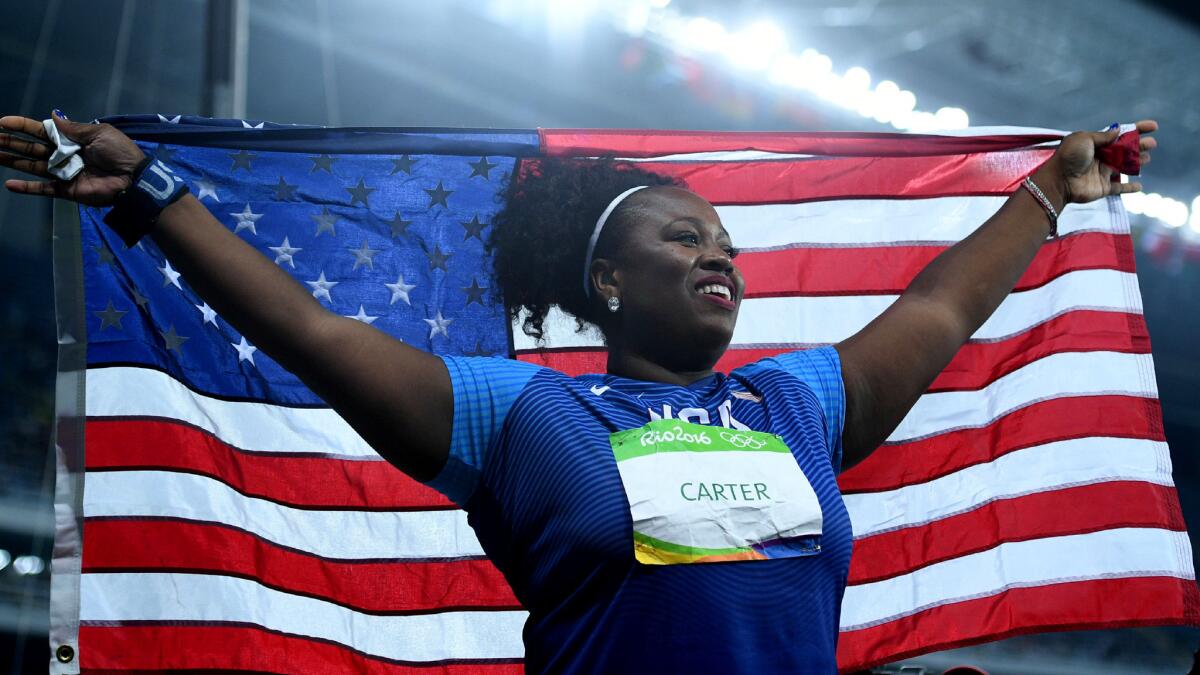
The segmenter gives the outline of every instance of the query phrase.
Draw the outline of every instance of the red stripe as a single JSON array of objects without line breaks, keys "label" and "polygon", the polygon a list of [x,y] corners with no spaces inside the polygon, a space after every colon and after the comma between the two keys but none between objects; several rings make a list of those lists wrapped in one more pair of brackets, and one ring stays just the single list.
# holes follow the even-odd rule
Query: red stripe
[{"label": "red stripe", "polygon": [[[976,390],[1005,375],[1048,355],[1067,352],[1094,351],[1109,351],[1125,353],[1150,353],[1149,338],[1142,315],[1088,310],[1080,310],[1067,313],[1031,328],[1025,332],[1001,341],[966,344],[932,384],[929,391]],[[602,348],[523,352],[516,354],[517,359],[542,365],[575,375],[605,371],[607,353]],[[790,347],[746,348],[735,347],[726,351],[716,365],[716,370],[726,372],[791,349]]]},{"label": "red stripe", "polygon": [[[942,246],[883,246],[879,247],[801,247],[770,251],[748,252],[739,255],[736,261],[746,280],[746,298],[768,297],[885,294],[900,294],[923,268],[948,247]],[[1133,273],[1132,239],[1128,236],[1096,232],[1083,232],[1048,242],[1042,246],[1032,263],[1017,283],[1015,290],[1020,291],[1038,287],[1068,272],[1092,269],[1112,269]]]},{"label": "red stripe", "polygon": [[92,419],[86,422],[86,469],[167,469],[199,473],[219,480],[247,495],[299,507],[390,509],[452,508],[453,504],[442,495],[407,476],[385,461],[348,460],[247,453],[226,444],[207,432],[184,424],[161,420],[120,420]]},{"label": "red stripe", "polygon": [[248,533],[220,525],[171,520],[137,519],[86,519],[84,531],[83,572],[146,570],[222,573],[252,579],[284,591],[325,599],[362,611],[398,613],[468,607],[515,608],[519,605],[501,574],[486,559],[439,562],[350,562],[322,559],[306,553],[286,549]]},{"label": "red stripe", "polygon": [[[882,157],[858,158],[833,158],[794,162],[742,162],[696,163],[642,162],[640,168],[681,179],[694,191],[715,205],[783,203],[860,198],[899,199],[984,195],[1006,195],[1012,192],[1023,178],[1049,158],[1052,150],[1027,150],[1007,153],[1002,156],[984,155],[962,155],[894,158]],[[1003,163],[1004,171],[997,171],[997,163]]]},{"label": "red stripe", "polygon": [[302,636],[283,634],[258,627],[241,625],[232,626],[144,625],[114,626],[81,625],[79,631],[80,665],[84,673],[183,670],[199,669],[225,671],[243,670],[288,673],[363,673],[395,675],[518,675],[524,671],[520,663],[469,662],[460,664],[420,666],[401,664],[356,652],[343,646]]},{"label": "red stripe", "polygon": [[887,133],[868,134],[852,132],[835,133],[678,131],[674,130],[538,129],[544,151],[551,156],[611,156],[637,158],[689,153],[752,150],[774,153],[886,157],[979,153],[1017,149],[1042,143],[1061,140],[1061,135],[1039,134],[973,136],[942,136]]},{"label": "red stripe", "polygon": [[838,481],[843,493],[876,492],[928,481],[964,468],[989,461],[1019,449],[1050,442],[1076,438],[1107,436],[1163,441],[1159,402],[1155,399],[1117,395],[1067,397],[1035,403],[1004,416],[985,427],[954,431],[920,440],[881,446],[860,464],[840,475]]},{"label": "red stripe", "polygon": [[1137,481],[1116,481],[1064,489],[996,501],[968,512],[944,518],[927,524],[861,538],[855,541],[848,584],[863,584],[904,574],[932,564],[990,549],[1001,543],[1055,536],[1073,535],[1121,527],[1152,527],[1186,531],[1175,488]]},{"label": "red stripe", "polygon": [[1200,625],[1200,594],[1195,581],[1168,577],[1142,577],[1137,578],[1082,581],[1025,588],[1015,588],[993,596],[944,605],[874,627],[840,633],[838,648],[839,671],[862,669],[928,652],[946,650],[1027,633],[1156,625]]}]

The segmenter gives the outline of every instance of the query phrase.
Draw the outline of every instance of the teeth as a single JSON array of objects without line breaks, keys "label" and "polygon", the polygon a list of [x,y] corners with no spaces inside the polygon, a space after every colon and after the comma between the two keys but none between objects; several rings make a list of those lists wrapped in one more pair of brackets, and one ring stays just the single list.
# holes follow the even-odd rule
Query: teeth
[{"label": "teeth", "polygon": [[715,294],[720,295],[727,300],[731,300],[731,291],[726,287],[719,284],[708,284],[699,288],[699,292],[703,294]]}]

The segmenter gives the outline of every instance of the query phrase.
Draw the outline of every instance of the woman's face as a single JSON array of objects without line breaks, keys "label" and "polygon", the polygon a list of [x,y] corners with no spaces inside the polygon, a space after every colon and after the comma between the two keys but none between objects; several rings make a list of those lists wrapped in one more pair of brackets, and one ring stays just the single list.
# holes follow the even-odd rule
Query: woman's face
[{"label": "woman's face", "polygon": [[737,253],[712,204],[686,189],[671,187],[658,187],[640,191],[629,198],[634,211],[611,263],[615,288],[610,290],[622,300],[618,328],[624,348],[637,348],[660,364],[680,370],[694,370],[697,361],[711,361],[702,368],[710,368],[731,341],[744,288],[744,279],[732,260]]}]

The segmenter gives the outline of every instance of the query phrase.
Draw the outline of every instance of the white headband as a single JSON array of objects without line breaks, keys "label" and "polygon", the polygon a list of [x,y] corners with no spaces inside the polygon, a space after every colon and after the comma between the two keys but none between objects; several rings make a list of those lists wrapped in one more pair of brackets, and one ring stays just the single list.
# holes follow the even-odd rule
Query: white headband
[{"label": "white headband", "polygon": [[583,280],[585,296],[590,297],[592,292],[592,285],[590,279],[590,267],[599,236],[607,220],[619,204],[630,195],[649,186],[644,185],[633,187],[616,196],[607,206],[598,219],[588,244],[583,275]]}]

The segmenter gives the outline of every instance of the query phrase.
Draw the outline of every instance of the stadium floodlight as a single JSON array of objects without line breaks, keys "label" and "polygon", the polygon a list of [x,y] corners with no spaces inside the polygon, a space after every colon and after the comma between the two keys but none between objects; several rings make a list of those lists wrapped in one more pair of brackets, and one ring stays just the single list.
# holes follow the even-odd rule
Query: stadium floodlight
[{"label": "stadium floodlight", "polygon": [[24,555],[16,558],[12,563],[14,570],[17,574],[31,576],[39,574],[45,569],[45,563],[40,557],[33,555]]},{"label": "stadium floodlight", "polygon": [[751,24],[731,35],[724,47],[724,54],[731,63],[742,68],[755,71],[768,69],[777,56],[785,52],[787,47],[785,33],[773,22],[763,20]]},{"label": "stadium floodlight", "polygon": [[1189,217],[1189,210],[1187,204],[1179,200],[1167,198],[1165,200],[1164,212],[1160,217],[1169,227],[1178,228],[1188,223]]},{"label": "stadium floodlight", "polygon": [[1191,201],[1189,227],[1193,232],[1200,233],[1200,196],[1198,196]]},{"label": "stadium floodlight", "polygon": [[710,51],[720,51],[724,50],[729,37],[726,28],[720,23],[704,17],[696,17],[687,22],[681,36],[683,43],[682,47],[692,50],[705,52]]},{"label": "stadium floodlight", "polygon": [[0,570],[2,570],[8,566],[12,559],[11,554],[6,550],[0,548]]},{"label": "stadium floodlight", "polygon": [[956,107],[942,107],[934,114],[937,121],[938,128],[945,129],[966,129],[969,125],[969,117],[964,109]]},{"label": "stadium floodlight", "polygon": [[664,8],[670,4],[671,0],[649,0],[649,6],[654,9],[660,9]]},{"label": "stadium floodlight", "polygon": [[1145,213],[1146,192],[1135,192],[1133,193],[1127,193],[1122,195],[1122,200],[1126,210],[1130,213],[1141,215]]}]

